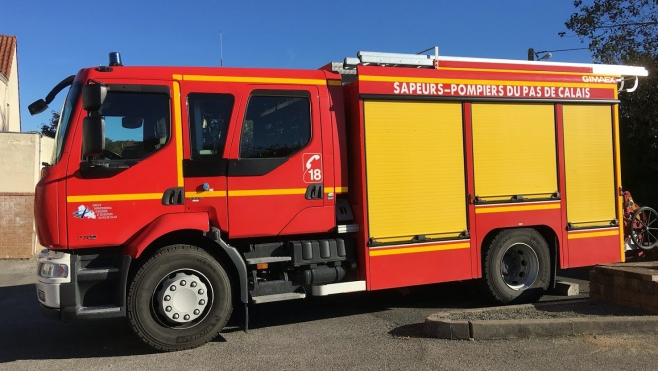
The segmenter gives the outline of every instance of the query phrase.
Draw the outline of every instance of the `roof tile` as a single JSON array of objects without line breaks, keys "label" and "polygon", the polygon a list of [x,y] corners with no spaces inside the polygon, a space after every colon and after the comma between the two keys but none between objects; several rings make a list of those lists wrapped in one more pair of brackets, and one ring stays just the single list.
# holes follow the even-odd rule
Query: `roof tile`
[{"label": "roof tile", "polygon": [[0,74],[4,75],[8,80],[11,71],[13,58],[16,48],[16,37],[7,35],[0,35]]}]

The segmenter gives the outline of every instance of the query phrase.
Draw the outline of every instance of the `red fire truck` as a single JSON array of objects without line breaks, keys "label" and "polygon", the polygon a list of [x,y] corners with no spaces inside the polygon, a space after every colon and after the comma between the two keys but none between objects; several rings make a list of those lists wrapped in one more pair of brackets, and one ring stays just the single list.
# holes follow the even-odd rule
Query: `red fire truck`
[{"label": "red fire truck", "polygon": [[357,56],[313,70],[123,66],[118,53],[110,53],[110,65],[83,69],[60,83],[45,98],[29,106],[32,114],[43,111],[58,92],[70,86],[61,114],[52,161],[44,170],[36,188],[35,205],[38,235],[45,250],[39,255],[37,292],[44,314],[62,320],[127,316],[136,335],[160,351],[197,347],[217,336],[236,307],[290,299],[473,279],[479,280],[485,296],[499,304],[536,301],[554,280],[555,269],[624,261],[623,204],[619,154],[618,91],[632,91],[647,71],[641,67],[445,57],[434,55],[359,52]]}]

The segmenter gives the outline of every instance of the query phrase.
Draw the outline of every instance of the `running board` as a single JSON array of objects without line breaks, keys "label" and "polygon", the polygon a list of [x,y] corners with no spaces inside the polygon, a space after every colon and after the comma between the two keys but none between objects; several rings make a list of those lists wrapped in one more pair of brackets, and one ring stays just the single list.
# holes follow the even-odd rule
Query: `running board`
[{"label": "running board", "polygon": [[258,304],[272,302],[289,300],[298,299],[302,299],[306,297],[306,293],[281,293],[283,294],[265,295],[252,297],[252,301],[254,304]]},{"label": "running board", "polygon": [[366,291],[366,281],[353,281],[351,282],[346,282],[331,284],[315,286],[312,287],[312,296],[324,296],[342,293]]},{"label": "running board", "polygon": [[278,256],[274,256],[272,257],[267,257],[251,258],[247,258],[246,261],[248,265],[253,265],[267,263],[271,263],[284,262],[291,261],[292,258],[288,256],[276,257]]},{"label": "running board", "polygon": [[111,306],[97,306],[93,307],[82,307],[78,308],[77,313],[78,318],[110,318],[123,317],[125,314],[121,307]]}]

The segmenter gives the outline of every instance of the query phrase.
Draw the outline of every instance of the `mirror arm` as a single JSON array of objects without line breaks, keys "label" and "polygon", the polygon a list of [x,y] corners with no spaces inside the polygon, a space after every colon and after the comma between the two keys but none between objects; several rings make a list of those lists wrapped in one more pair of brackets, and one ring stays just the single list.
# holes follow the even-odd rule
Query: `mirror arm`
[{"label": "mirror arm", "polygon": [[73,82],[75,78],[75,75],[71,75],[63,80],[54,87],[48,94],[45,99],[45,104],[50,104],[54,99],[58,93],[66,87],[72,85]]}]

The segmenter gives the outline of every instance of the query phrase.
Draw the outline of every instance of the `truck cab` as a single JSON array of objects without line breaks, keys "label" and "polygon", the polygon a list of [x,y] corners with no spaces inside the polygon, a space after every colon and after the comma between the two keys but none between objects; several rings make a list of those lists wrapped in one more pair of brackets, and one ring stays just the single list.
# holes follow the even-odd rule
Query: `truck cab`
[{"label": "truck cab", "polygon": [[[46,314],[63,320],[123,316],[129,313],[130,279],[155,254],[170,245],[175,256],[180,246],[193,246],[196,252],[223,263],[226,278],[237,283],[230,295],[237,302],[263,302],[305,297],[304,285],[333,283],[345,277],[348,256],[353,260],[353,243],[335,237],[340,224],[351,220],[336,213],[337,203],[347,189],[347,179],[341,166],[345,150],[342,114],[335,109],[343,107],[339,75],[328,71],[202,68],[127,67],[115,62],[109,66],[84,69],[69,81],[71,86],[61,115],[52,164],[45,168],[36,190],[37,228],[41,244],[49,248],[40,256],[38,295]],[[194,316],[183,325],[210,320],[211,305],[199,305],[201,294],[188,294],[196,303],[191,313],[178,312],[175,317]],[[213,274],[199,270],[175,270],[166,274],[168,278],[179,276],[210,289]],[[155,322],[181,324],[166,309],[162,294],[159,318]],[[293,268],[283,269],[282,262]]]}]

